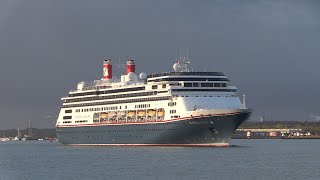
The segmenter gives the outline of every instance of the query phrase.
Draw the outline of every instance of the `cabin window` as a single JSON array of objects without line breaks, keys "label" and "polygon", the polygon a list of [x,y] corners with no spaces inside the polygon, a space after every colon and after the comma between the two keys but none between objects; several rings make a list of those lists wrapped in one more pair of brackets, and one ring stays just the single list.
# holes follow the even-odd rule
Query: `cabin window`
[{"label": "cabin window", "polygon": [[65,110],[65,113],[72,113],[72,110]]},{"label": "cabin window", "polygon": [[172,114],[176,113],[176,110],[170,110],[170,114]]},{"label": "cabin window", "polygon": [[72,119],[72,116],[64,116],[63,119]]},{"label": "cabin window", "polygon": [[163,83],[162,88],[166,88],[166,84],[164,84]]},{"label": "cabin window", "polygon": [[199,84],[197,83],[193,83],[193,87],[199,87]]},{"label": "cabin window", "polygon": [[192,83],[184,83],[184,87],[192,87]]},{"label": "cabin window", "polygon": [[214,83],[214,87],[221,87],[221,83]]},{"label": "cabin window", "polygon": [[153,89],[157,89],[157,85],[153,85],[152,88]]}]

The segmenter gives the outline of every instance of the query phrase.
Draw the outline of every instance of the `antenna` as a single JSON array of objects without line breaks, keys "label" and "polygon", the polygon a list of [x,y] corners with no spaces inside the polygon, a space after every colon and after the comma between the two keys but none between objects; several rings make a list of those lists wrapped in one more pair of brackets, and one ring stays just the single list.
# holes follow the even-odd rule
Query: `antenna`
[{"label": "antenna", "polygon": [[189,59],[189,49],[187,47],[187,57],[186,57],[188,61]]},{"label": "antenna", "polygon": [[123,73],[124,75],[124,72],[120,72],[124,69],[125,69],[126,65],[124,62],[126,60],[122,59],[121,59],[120,55],[118,58],[118,62],[119,63],[115,64],[116,70],[115,71],[115,75],[120,77]]},{"label": "antenna", "polygon": [[30,119],[28,125],[29,129],[28,127],[28,133],[29,137],[32,137],[32,132],[31,121]]}]

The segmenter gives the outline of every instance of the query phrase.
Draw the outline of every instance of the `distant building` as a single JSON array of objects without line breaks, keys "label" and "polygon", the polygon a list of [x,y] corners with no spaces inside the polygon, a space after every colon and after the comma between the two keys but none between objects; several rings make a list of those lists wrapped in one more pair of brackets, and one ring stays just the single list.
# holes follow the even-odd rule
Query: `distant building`
[{"label": "distant building", "polygon": [[307,136],[309,136],[312,134],[309,132],[303,132],[303,130],[301,129],[239,129],[235,131],[233,138],[250,138],[254,139],[271,138],[294,137]]}]

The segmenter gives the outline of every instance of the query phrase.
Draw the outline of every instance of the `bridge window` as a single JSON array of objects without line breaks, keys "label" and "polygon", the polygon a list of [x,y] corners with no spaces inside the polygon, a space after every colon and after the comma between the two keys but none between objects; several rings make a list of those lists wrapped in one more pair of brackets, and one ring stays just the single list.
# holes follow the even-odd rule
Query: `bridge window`
[{"label": "bridge window", "polygon": [[213,83],[201,83],[201,87],[213,87]]}]

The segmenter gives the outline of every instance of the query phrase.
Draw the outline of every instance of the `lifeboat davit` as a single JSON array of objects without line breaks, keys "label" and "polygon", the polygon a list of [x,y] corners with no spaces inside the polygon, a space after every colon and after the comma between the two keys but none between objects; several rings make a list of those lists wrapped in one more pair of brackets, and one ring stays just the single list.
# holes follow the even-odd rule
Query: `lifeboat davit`
[{"label": "lifeboat davit", "polygon": [[118,113],[119,115],[119,117],[125,117],[126,116],[126,112],[124,111],[122,111]]},{"label": "lifeboat davit", "polygon": [[110,112],[108,117],[110,118],[113,117],[117,116],[117,112]]}]

